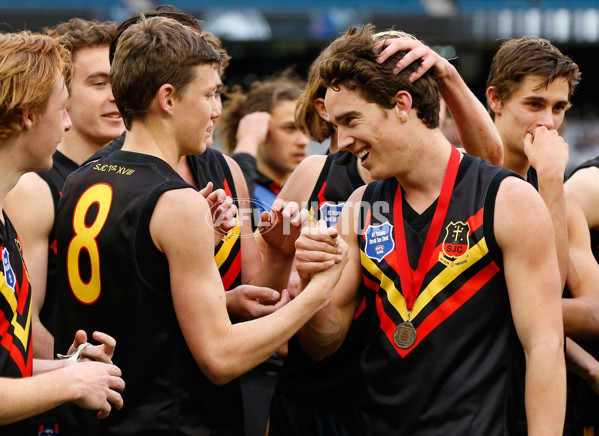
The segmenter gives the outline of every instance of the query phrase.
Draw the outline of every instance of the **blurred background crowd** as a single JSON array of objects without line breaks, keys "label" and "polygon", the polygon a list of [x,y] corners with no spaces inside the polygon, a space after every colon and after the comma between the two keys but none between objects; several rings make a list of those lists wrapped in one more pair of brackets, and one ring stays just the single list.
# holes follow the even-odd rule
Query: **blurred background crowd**
[{"label": "blurred background crowd", "polygon": [[[0,31],[39,30],[75,16],[90,19],[122,21],[133,13],[150,10],[163,3],[168,3],[204,21],[204,29],[217,35],[232,58],[225,77],[225,86],[238,84],[247,89],[252,82],[293,66],[296,73],[305,78],[311,63],[326,45],[352,25],[372,23],[379,29],[394,28],[414,34],[440,54],[452,61],[475,94],[484,102],[485,83],[492,57],[503,40],[524,35],[535,35],[549,39],[581,67],[582,81],[572,99],[573,108],[567,113],[563,134],[570,147],[570,168],[599,153],[599,109],[597,105],[599,94],[599,64],[596,60],[599,48],[599,0],[304,0],[218,0],[173,0],[162,2],[149,0],[0,0]],[[311,143],[310,153],[327,149],[325,144]],[[451,122],[447,134],[451,138]]]}]

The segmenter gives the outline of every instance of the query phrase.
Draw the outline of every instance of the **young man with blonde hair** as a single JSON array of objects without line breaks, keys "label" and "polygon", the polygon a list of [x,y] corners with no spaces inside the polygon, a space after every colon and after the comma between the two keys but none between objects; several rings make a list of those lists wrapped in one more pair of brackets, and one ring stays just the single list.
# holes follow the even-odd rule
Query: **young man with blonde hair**
[{"label": "young man with blonde hair", "polygon": [[35,356],[41,358],[52,358],[54,351],[54,325],[57,314],[56,299],[56,259],[55,216],[62,189],[67,176],[89,157],[122,133],[124,126],[112,95],[109,78],[110,65],[108,59],[109,45],[116,32],[117,23],[91,21],[78,18],[74,18],[45,31],[50,36],[63,39],[71,53],[73,64],[73,73],[68,88],[69,94],[66,106],[72,125],[63,137],[52,157],[52,169],[28,173],[23,176],[7,197],[5,206],[19,231],[32,281],[32,326],[36,341]]},{"label": "young man with blonde hair", "polygon": [[[0,251],[2,258],[2,268],[0,272],[0,395],[2,402],[0,417],[0,434],[19,436],[33,434],[27,418],[71,401],[80,406],[97,411],[97,417],[104,418],[111,412],[112,404],[119,409],[123,403],[119,392],[124,386],[120,370],[110,362],[115,345],[114,339],[97,331],[93,336],[103,345],[82,347],[77,355],[100,361],[75,363],[77,356],[70,360],[54,361],[33,359],[33,336],[31,326],[31,288],[19,238],[3,207],[6,194],[25,172],[47,170],[51,165],[51,157],[64,133],[72,125],[66,111],[67,91],[65,84],[70,74],[70,55],[57,41],[49,37],[22,32],[17,34],[0,34],[0,172],[3,176],[0,180]],[[87,338],[84,332],[75,332],[75,342],[64,347],[73,353]]]}]

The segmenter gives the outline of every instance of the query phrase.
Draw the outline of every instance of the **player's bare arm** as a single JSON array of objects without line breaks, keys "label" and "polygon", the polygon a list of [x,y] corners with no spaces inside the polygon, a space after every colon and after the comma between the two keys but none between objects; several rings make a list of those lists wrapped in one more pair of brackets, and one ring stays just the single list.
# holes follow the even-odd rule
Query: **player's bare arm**
[{"label": "player's bare arm", "polygon": [[[365,188],[363,187],[355,191],[346,203],[336,227],[347,244],[349,251],[349,260],[337,285],[334,290],[330,303],[313,317],[299,332],[298,336],[305,351],[315,360],[321,360],[336,351],[341,345],[348,331],[361,298],[359,287],[361,280],[361,255],[357,238],[357,226],[359,222],[359,204]],[[320,267],[321,263],[334,253],[323,241],[319,233],[312,233],[307,228],[297,242],[296,265],[301,278],[300,285],[300,291],[307,283],[311,283],[311,271]]]},{"label": "player's bare arm", "polygon": [[201,369],[212,382],[219,384],[226,383],[264,361],[282,345],[318,310],[328,303],[334,285],[338,279],[345,262],[341,262],[324,272],[315,284],[294,300],[269,316],[242,323],[232,324],[227,313],[225,294],[219,274],[213,259],[212,228],[207,222],[206,227],[194,225],[209,210],[206,201],[189,188],[165,192],[158,201],[150,222],[150,231],[156,247],[166,255],[169,265],[174,306],[181,329],[191,352]]},{"label": "player's bare arm", "polygon": [[42,323],[39,316],[45,299],[48,262],[49,238],[54,222],[54,205],[49,185],[35,173],[27,173],[22,176],[17,184],[7,195],[4,202],[4,207],[18,233],[23,249],[23,253],[29,274],[32,290],[32,328],[35,339],[34,356],[38,358],[53,359],[54,338]]},{"label": "player's bare arm", "polygon": [[565,412],[566,386],[563,347],[563,333],[560,297],[561,293],[560,280],[554,238],[550,237],[553,231],[551,219],[542,199],[532,186],[519,179],[508,177],[501,183],[496,200],[494,223],[496,239],[502,252],[506,280],[515,327],[525,352],[527,362],[525,400],[529,435],[562,435]]}]

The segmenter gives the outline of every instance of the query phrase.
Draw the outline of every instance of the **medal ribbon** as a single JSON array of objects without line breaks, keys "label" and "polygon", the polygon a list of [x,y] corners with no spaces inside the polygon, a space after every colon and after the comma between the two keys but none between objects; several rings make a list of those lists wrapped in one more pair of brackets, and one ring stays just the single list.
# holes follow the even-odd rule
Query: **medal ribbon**
[{"label": "medal ribbon", "polygon": [[434,249],[444,223],[458,171],[460,160],[460,153],[453,145],[445,174],[442,187],[434,215],[415,271],[410,267],[405,234],[403,214],[401,186],[398,184],[394,202],[394,220],[396,245],[399,256],[398,263],[402,290],[408,311],[408,316],[419,293]]}]

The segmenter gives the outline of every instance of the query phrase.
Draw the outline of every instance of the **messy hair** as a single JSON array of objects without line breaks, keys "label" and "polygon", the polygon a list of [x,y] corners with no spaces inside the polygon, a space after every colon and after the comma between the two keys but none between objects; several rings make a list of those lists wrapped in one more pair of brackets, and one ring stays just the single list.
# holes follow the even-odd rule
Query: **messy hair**
[{"label": "messy hair", "polygon": [[387,109],[392,109],[396,105],[395,96],[401,90],[407,91],[412,96],[412,106],[417,112],[418,116],[426,126],[432,129],[438,127],[439,121],[440,99],[439,88],[433,72],[429,70],[424,75],[414,82],[410,82],[409,77],[421,65],[422,61],[417,59],[397,74],[392,73],[395,66],[405,55],[408,51],[400,51],[379,65],[376,60],[382,49],[374,40],[374,28],[373,24],[367,24],[360,30],[353,26],[342,36],[330,44],[327,58],[322,60],[318,67],[319,76],[326,87],[337,91],[341,85],[350,90],[357,90],[364,99]]},{"label": "messy hair", "polygon": [[0,34],[0,141],[21,133],[23,126],[21,121],[23,109],[29,109],[38,114],[44,113],[60,73],[66,84],[69,80],[71,73],[71,56],[69,50],[65,48],[61,40],[47,36],[24,31],[19,33]]}]

